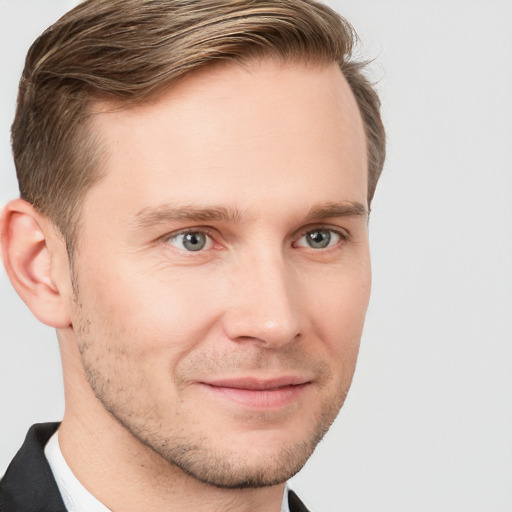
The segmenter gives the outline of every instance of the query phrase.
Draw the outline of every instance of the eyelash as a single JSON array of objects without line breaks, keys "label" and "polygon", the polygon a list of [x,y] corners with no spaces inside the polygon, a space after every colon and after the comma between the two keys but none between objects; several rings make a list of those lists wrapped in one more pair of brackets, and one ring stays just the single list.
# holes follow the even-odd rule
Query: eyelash
[{"label": "eyelash", "polygon": [[[170,241],[177,238],[182,235],[193,234],[201,234],[205,235],[209,239],[211,244],[213,245],[215,244],[214,237],[211,230],[203,227],[193,228],[186,229],[168,234],[163,237],[164,242],[168,243],[170,245]],[[185,250],[177,248],[180,252],[185,253],[193,253],[194,251]],[[197,253],[204,252],[202,249],[197,251]]]},{"label": "eyelash", "polygon": [[293,245],[294,245],[300,240],[308,234],[320,231],[325,231],[330,233],[330,236],[334,235],[340,238],[335,244],[326,246],[325,248],[318,248],[308,247],[311,249],[318,251],[322,249],[326,250],[334,247],[340,243],[348,240],[348,234],[344,231],[326,226],[319,225],[321,226],[309,226],[305,229],[301,231],[300,236],[296,240]]},{"label": "eyelash", "polygon": [[[322,231],[329,232],[331,237],[334,233],[334,235],[340,238],[335,244],[323,248],[319,248],[300,246],[299,247],[309,248],[315,251],[326,250],[330,249],[347,240],[349,237],[347,233],[341,230],[325,226],[308,226],[307,229],[302,230],[299,235],[292,244],[293,247],[297,247],[297,242],[307,235],[316,231]],[[177,238],[182,235],[193,234],[202,234],[207,236],[213,246],[215,243],[215,238],[212,230],[205,227],[199,227],[195,228],[191,228],[165,235],[162,240],[170,245],[170,241]],[[181,253],[187,254],[194,253],[192,252],[202,253],[209,249],[202,248],[196,251],[177,248]]]}]

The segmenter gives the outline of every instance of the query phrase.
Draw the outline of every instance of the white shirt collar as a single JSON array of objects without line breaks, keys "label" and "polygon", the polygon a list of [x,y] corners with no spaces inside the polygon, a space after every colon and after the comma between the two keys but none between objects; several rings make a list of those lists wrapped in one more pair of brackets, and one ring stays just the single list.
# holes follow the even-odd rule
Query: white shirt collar
[{"label": "white shirt collar", "polygon": [[[80,482],[73,473],[66,462],[60,448],[57,430],[52,436],[46,445],[44,451],[64,502],[66,509],[70,512],[112,512],[108,508],[95,498]],[[289,512],[288,495],[288,488],[286,485],[281,506],[281,512]]]},{"label": "white shirt collar", "polygon": [[108,508],[99,501],[83,486],[70,469],[63,456],[60,447],[58,439],[58,429],[50,439],[46,445],[44,450],[66,508],[70,512],[112,512]]},{"label": "white shirt collar", "polygon": [[285,487],[282,503],[281,506],[281,511],[279,512],[290,512],[289,509],[288,495],[289,489],[287,484]]}]

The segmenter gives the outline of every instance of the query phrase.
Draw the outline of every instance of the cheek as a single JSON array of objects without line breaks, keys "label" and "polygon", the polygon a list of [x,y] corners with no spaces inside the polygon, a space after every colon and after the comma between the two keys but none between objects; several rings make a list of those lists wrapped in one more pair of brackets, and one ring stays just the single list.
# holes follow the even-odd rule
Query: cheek
[{"label": "cheek", "polygon": [[347,267],[324,277],[320,284],[317,278],[314,286],[308,286],[308,304],[315,310],[311,315],[314,323],[313,327],[319,339],[323,340],[331,354],[339,359],[349,359],[357,357],[357,353],[363,328],[370,295],[371,283],[371,273],[369,260],[361,260],[354,268]]},{"label": "cheek", "polygon": [[[126,260],[111,266],[102,265],[101,270],[85,269],[79,276],[79,291],[82,313],[95,331],[103,344],[128,352],[133,356],[158,360],[164,350],[167,360],[180,357],[202,340],[215,321],[215,301],[207,291],[214,284],[172,269],[137,269],[133,262]],[[161,358],[159,364],[165,364]]]}]

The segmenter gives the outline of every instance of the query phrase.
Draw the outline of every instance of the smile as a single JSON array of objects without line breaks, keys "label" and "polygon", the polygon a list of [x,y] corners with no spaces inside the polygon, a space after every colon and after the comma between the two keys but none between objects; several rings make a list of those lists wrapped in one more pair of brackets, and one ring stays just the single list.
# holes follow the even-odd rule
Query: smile
[{"label": "smile", "polygon": [[282,377],[275,379],[269,379],[265,380],[254,378],[247,378],[223,380],[201,383],[207,391],[220,398],[229,400],[244,407],[254,409],[276,409],[288,406],[297,400],[311,384],[310,380],[298,377]]}]

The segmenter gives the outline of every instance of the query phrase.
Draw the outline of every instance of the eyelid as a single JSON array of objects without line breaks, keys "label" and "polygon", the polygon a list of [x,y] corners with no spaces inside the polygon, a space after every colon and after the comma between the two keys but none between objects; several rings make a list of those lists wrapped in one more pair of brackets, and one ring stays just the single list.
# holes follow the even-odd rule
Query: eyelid
[{"label": "eyelid", "polygon": [[180,229],[167,233],[158,239],[172,247],[181,254],[194,254],[198,255],[212,249],[214,247],[210,247],[209,249],[200,250],[195,252],[182,250],[170,244],[169,241],[181,235],[185,235],[189,233],[200,233],[206,235],[210,240],[212,245],[214,246],[219,243],[216,240],[215,231],[211,228],[203,226],[192,226]]},{"label": "eyelid", "polygon": [[[334,244],[323,249],[316,249],[310,248],[316,251],[322,250],[326,250],[331,249],[340,243],[348,240],[350,236],[348,232],[344,229],[338,226],[335,227],[330,225],[320,224],[311,224],[301,229],[298,233],[294,238],[293,246],[298,243],[299,240],[309,233],[313,232],[317,230],[322,230],[329,231],[339,236],[341,240],[336,244]],[[305,249],[309,247],[304,246]]]},{"label": "eyelid", "polygon": [[[350,233],[342,227],[322,224],[310,224],[300,229],[293,238],[292,245],[296,245],[297,241],[309,233],[316,230],[327,230],[332,232],[339,236],[343,242],[350,239]],[[209,237],[214,245],[220,243],[215,239],[218,238],[216,229],[206,226],[191,226],[167,233],[159,238],[162,241],[166,243],[173,238],[183,234],[192,233],[202,233]],[[199,253],[205,251],[197,251]]]},{"label": "eyelid", "polygon": [[213,239],[213,229],[208,227],[200,226],[192,226],[190,227],[183,228],[167,233],[159,238],[166,240],[170,239],[177,236],[181,234],[194,233],[202,233],[207,235]]},{"label": "eyelid", "polygon": [[337,234],[343,239],[346,240],[350,238],[349,232],[345,229],[339,226],[335,226],[323,224],[311,224],[304,227],[299,230],[295,238],[297,239],[300,238],[306,234],[316,230],[328,230]]}]

